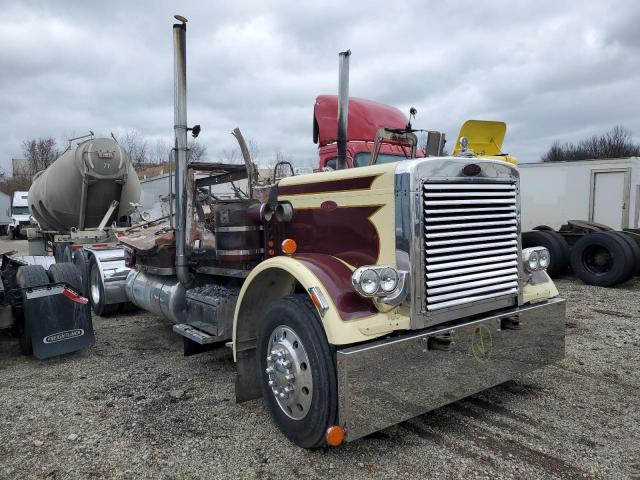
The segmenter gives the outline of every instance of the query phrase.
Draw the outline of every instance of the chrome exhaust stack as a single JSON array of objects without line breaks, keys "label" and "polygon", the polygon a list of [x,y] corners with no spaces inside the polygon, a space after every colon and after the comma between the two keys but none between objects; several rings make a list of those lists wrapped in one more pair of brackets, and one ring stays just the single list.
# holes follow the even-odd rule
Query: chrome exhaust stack
[{"label": "chrome exhaust stack", "polygon": [[195,283],[194,276],[189,272],[188,261],[188,254],[186,250],[187,223],[187,190],[188,186],[187,177],[187,134],[188,130],[187,121],[186,70],[186,18],[176,14],[176,19],[182,23],[173,24],[174,66],[174,115],[175,157],[176,162],[175,173],[175,192],[176,214],[175,229],[176,247],[175,264],[177,277],[185,288],[193,287]]},{"label": "chrome exhaust stack", "polygon": [[339,52],[339,71],[338,102],[337,125],[337,152],[336,169],[343,169],[347,168],[346,156],[348,117],[349,85],[349,58],[352,51]]}]

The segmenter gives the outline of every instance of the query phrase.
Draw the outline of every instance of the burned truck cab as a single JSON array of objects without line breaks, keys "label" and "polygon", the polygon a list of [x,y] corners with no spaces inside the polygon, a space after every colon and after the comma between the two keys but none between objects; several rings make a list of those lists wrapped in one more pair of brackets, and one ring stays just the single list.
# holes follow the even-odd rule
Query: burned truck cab
[{"label": "burned truck cab", "polygon": [[[490,387],[564,357],[564,302],[545,271],[550,259],[545,248],[522,249],[520,237],[519,177],[517,167],[498,159],[475,156],[415,158],[415,140],[408,160],[290,177],[263,188],[262,195],[252,195],[252,167],[248,160],[246,166],[188,163],[186,133],[200,128],[187,128],[185,53],[186,18],[177,16],[174,32],[176,166],[175,175],[175,216],[169,223],[135,232],[119,239],[130,251],[126,291],[129,302],[170,319],[187,345],[203,347],[230,340],[237,366],[236,400],[242,402],[262,397],[276,425],[291,442],[303,448],[340,445]],[[247,198],[227,202],[215,197],[206,187],[249,177]],[[346,122],[338,121],[337,166],[346,167]],[[338,109],[338,118],[347,119],[346,111]],[[337,105],[349,105],[343,95]],[[349,52],[340,54],[344,65]],[[396,135],[396,130],[376,131]],[[200,178],[197,170],[209,172]]]}]

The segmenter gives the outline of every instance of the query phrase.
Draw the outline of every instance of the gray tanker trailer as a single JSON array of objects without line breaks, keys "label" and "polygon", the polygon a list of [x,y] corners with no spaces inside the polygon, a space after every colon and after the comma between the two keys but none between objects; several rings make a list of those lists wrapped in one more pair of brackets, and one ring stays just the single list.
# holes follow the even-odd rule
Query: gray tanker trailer
[{"label": "gray tanker trailer", "polygon": [[124,251],[118,243],[118,232],[131,225],[130,217],[135,211],[140,198],[140,182],[127,153],[114,139],[92,137],[68,149],[46,169],[36,174],[28,194],[29,211],[40,227],[28,229],[29,253],[34,255],[52,252],[57,262],[75,262],[81,277],[81,293],[91,299],[97,296],[91,295],[88,279],[94,269],[95,285],[103,291],[98,304],[91,303],[97,314],[110,313],[110,303],[116,304],[125,301],[121,295],[110,295],[112,284],[125,280],[128,270],[124,265]]},{"label": "gray tanker trailer", "polygon": [[117,215],[113,211],[106,222],[114,221],[125,226],[128,222],[128,216],[135,210],[131,203],[138,203],[140,196],[140,182],[127,154],[114,139],[106,138],[96,138],[87,140],[65,151],[51,166],[35,175],[28,197],[31,215],[37,220],[43,232],[68,232],[74,229],[81,230],[98,228],[114,200],[118,202]]}]

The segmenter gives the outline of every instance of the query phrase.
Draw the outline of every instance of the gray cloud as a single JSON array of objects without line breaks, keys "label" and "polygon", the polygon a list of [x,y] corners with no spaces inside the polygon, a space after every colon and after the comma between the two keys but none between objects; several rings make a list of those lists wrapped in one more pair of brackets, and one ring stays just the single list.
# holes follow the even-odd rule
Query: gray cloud
[{"label": "gray cloud", "polygon": [[238,125],[247,137],[256,140],[265,159],[273,157],[277,148],[290,153],[299,163],[314,164],[316,152],[310,135],[314,96],[337,90],[337,52],[351,47],[351,94],[388,103],[403,109],[418,107],[418,127],[445,130],[452,142],[460,125],[468,118],[500,119],[509,124],[505,148],[523,161],[536,161],[554,140],[571,141],[621,124],[632,130],[640,141],[639,95],[640,75],[640,7],[635,1],[567,2],[541,1],[515,7],[516,2],[451,2],[429,5],[420,1],[394,2],[183,2],[178,13],[173,2],[102,2],[70,1],[65,3],[4,1],[0,28],[0,163],[6,168],[11,157],[19,156],[23,139],[40,136],[62,137],[91,129],[103,135],[135,128],[154,138],[171,140],[173,119],[171,27],[174,12],[189,17],[188,48],[189,120],[203,126],[201,141],[207,145],[211,159],[236,144],[228,133]]}]

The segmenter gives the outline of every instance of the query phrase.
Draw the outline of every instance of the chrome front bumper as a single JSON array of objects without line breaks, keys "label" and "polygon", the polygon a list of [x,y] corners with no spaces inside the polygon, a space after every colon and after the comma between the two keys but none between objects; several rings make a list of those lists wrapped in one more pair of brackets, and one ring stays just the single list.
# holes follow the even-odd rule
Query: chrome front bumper
[{"label": "chrome front bumper", "polygon": [[452,326],[439,326],[393,338],[338,350],[337,361],[339,404],[339,423],[346,429],[346,440],[351,441],[499,384],[525,373],[562,359],[565,347],[565,300],[557,298],[542,303],[523,307],[492,316]]}]

